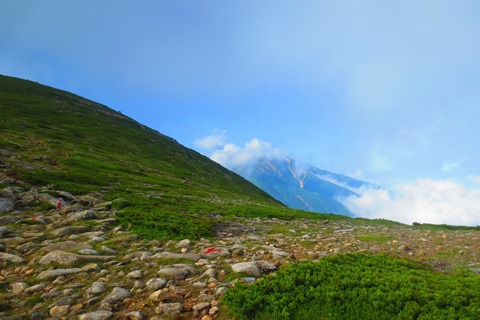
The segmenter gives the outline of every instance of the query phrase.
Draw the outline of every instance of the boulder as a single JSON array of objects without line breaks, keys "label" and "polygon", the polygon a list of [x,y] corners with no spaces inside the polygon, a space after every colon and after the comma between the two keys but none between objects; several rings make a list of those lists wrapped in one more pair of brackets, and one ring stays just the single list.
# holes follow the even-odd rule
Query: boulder
[{"label": "boulder", "polygon": [[10,198],[0,198],[0,213],[6,212],[10,211],[14,209],[14,200]]},{"label": "boulder", "polygon": [[257,278],[261,277],[261,273],[259,268],[256,262],[254,261],[250,261],[252,262],[242,262],[230,265],[233,271],[233,272],[240,273],[245,273],[249,275],[253,276]]},{"label": "boulder", "polygon": [[79,316],[79,320],[104,320],[109,319],[113,317],[113,313],[110,311],[104,310],[100,310],[102,311],[97,311],[83,314]]},{"label": "boulder", "polygon": [[69,227],[64,227],[56,229],[52,231],[51,230],[51,234],[58,237],[62,237],[71,235],[84,233],[90,231],[89,227],[83,226],[67,226]]},{"label": "boulder", "polygon": [[56,250],[60,250],[64,251],[73,252],[78,251],[84,249],[91,249],[93,248],[89,243],[85,242],[78,242],[67,240],[68,241],[63,241],[61,242],[48,245],[41,250],[43,250],[47,252],[50,252]]},{"label": "boulder", "polygon": [[13,263],[23,263],[24,261],[25,260],[21,257],[17,255],[7,253],[3,252],[0,252],[0,261],[5,261]]},{"label": "boulder", "polygon": [[151,291],[155,291],[161,289],[165,287],[168,281],[162,278],[153,278],[149,280],[146,282],[147,290]]},{"label": "boulder", "polygon": [[66,252],[61,250],[56,250],[48,253],[39,260],[39,263],[43,265],[51,263],[56,263],[64,265],[76,264],[77,263],[97,261],[109,261],[114,259],[116,257],[112,256],[90,255],[81,255],[73,253]]},{"label": "boulder", "polygon": [[129,298],[131,295],[129,291],[123,288],[119,287],[115,287],[109,295],[102,300],[102,303],[114,304],[120,302],[121,302],[127,298]]},{"label": "boulder", "polygon": [[184,264],[177,264],[170,267],[165,267],[160,269],[157,273],[158,275],[163,276],[167,278],[170,278],[180,280],[184,280],[188,277],[192,275],[197,273],[197,270],[193,266]]}]

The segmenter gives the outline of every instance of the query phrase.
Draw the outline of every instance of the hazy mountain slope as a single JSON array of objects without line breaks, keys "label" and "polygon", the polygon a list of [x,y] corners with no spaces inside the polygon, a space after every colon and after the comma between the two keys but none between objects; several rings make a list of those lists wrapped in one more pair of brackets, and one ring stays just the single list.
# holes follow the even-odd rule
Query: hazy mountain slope
[{"label": "hazy mountain slope", "polygon": [[362,186],[373,186],[371,184],[342,175],[333,173],[305,164],[297,165],[296,161],[292,159],[278,160],[270,160],[262,159],[253,165],[242,167],[235,170],[238,173],[278,200],[292,208],[318,212],[327,212],[351,215],[353,214],[337,199],[357,194],[353,190]]},{"label": "hazy mountain slope", "polygon": [[[189,233],[197,235],[205,232],[203,225],[209,222],[197,216],[199,212],[208,213],[226,210],[243,212],[245,206],[272,208],[283,208],[283,205],[249,182],[196,152],[181,145],[174,140],[155,131],[107,107],[72,94],[33,82],[0,75],[0,144],[1,154],[0,163],[3,175],[10,178],[19,179],[38,186],[51,185],[54,189],[80,194],[96,192],[108,198],[127,198],[127,203],[122,205],[124,214],[119,213],[119,219],[142,229],[157,229],[163,235]],[[152,216],[163,218],[155,222]]]}]

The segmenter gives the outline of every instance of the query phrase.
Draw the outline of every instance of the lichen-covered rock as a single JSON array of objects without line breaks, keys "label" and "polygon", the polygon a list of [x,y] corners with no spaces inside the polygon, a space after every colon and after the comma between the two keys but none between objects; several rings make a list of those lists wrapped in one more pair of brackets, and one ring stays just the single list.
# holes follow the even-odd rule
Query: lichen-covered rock
[{"label": "lichen-covered rock", "polygon": [[71,252],[75,252],[84,249],[91,249],[93,248],[89,243],[85,242],[79,242],[67,240],[68,241],[64,241],[47,245],[41,250],[48,252],[54,251],[55,250],[59,250]]},{"label": "lichen-covered rock", "polygon": [[81,255],[67,252],[59,250],[56,250],[48,253],[39,260],[39,263],[44,265],[51,263],[56,263],[64,265],[70,265],[78,263],[86,262],[99,261],[109,261],[114,259],[116,257],[112,256],[90,255]]},{"label": "lichen-covered rock", "polygon": [[101,294],[107,290],[106,286],[104,282],[94,282],[91,287],[86,290],[87,293],[97,295],[97,294]]},{"label": "lichen-covered rock", "polygon": [[256,262],[254,261],[250,261],[252,262],[242,262],[234,264],[231,265],[232,271],[238,273],[244,273],[248,274],[257,278],[261,277],[261,273],[259,268]]},{"label": "lichen-covered rock", "polygon": [[165,314],[169,316],[172,316],[176,314],[180,314],[182,311],[183,307],[182,303],[162,303],[164,304],[160,304],[155,310],[155,313],[158,314]]},{"label": "lichen-covered rock", "polygon": [[109,295],[102,300],[102,303],[114,304],[120,302],[121,302],[127,298],[129,298],[131,295],[129,291],[123,288],[119,287],[115,287]]},{"label": "lichen-covered rock", "polygon": [[146,282],[147,290],[151,291],[155,291],[164,288],[167,283],[167,280],[162,278],[153,278],[149,280]]},{"label": "lichen-covered rock", "polygon": [[179,280],[183,280],[192,275],[197,273],[197,272],[196,268],[190,265],[182,264],[175,264],[177,265],[173,265],[170,267],[165,267],[160,269],[157,273],[158,275],[163,276],[167,278],[170,278]]},{"label": "lichen-covered rock", "polygon": [[66,226],[68,227],[64,227],[53,230],[51,233],[54,236],[60,237],[84,233],[90,231],[89,227],[83,226]]},{"label": "lichen-covered rock", "polygon": [[14,263],[20,263],[24,262],[24,259],[20,256],[13,254],[2,252],[0,252],[0,261],[4,261]]},{"label": "lichen-covered rock", "polygon": [[102,311],[98,311],[87,313],[80,315],[78,319],[81,320],[105,320],[109,319],[113,317],[113,312],[105,310],[100,310]]}]

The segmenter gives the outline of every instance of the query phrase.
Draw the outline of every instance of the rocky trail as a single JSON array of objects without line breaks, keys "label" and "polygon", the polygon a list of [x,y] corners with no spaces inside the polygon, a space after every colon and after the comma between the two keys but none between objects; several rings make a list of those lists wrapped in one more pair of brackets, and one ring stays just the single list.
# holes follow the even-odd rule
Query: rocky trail
[{"label": "rocky trail", "polygon": [[[217,237],[210,239],[172,241],[144,240],[116,224],[113,202],[105,202],[100,195],[77,196],[61,191],[44,188],[25,190],[11,181],[3,182],[12,185],[0,190],[0,319],[157,319],[209,319],[224,318],[221,307],[221,296],[239,281],[252,282],[275,271],[283,265],[304,260],[317,260],[336,253],[359,252],[385,253],[422,262],[444,272],[462,265],[480,273],[480,232],[465,230],[430,230],[411,226],[389,225],[352,219],[339,221],[324,221],[232,218],[217,216],[211,218],[218,220]],[[28,209],[39,203],[49,203],[51,207],[40,210]]]}]

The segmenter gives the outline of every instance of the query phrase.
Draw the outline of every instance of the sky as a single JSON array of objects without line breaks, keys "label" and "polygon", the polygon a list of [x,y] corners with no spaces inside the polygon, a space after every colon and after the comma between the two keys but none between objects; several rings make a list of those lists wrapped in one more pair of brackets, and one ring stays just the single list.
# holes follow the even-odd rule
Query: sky
[{"label": "sky", "polygon": [[383,186],[383,190],[359,190],[361,197],[344,199],[345,204],[360,215],[372,218],[385,218],[408,223],[422,222],[479,225],[480,221],[480,144],[477,139],[480,133],[480,2],[475,0],[355,1],[285,1],[141,0],[137,1],[115,0],[0,0],[0,74],[24,78],[72,92],[110,107],[206,155],[228,167],[254,161],[260,157],[293,157],[328,171],[344,174]]}]

